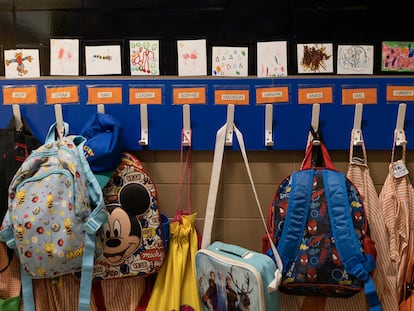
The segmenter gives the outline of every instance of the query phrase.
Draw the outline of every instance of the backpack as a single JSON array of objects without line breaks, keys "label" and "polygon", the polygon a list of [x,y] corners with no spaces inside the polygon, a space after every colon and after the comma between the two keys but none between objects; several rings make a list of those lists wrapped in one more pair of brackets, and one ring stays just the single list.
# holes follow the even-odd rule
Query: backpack
[{"label": "backpack", "polygon": [[[374,242],[370,239],[369,228],[364,208],[364,202],[354,184],[341,172],[337,171],[334,167],[324,143],[319,140],[309,142],[301,169],[284,178],[278,185],[269,210],[268,219],[268,226],[283,263],[283,276],[280,291],[286,294],[294,295],[336,297],[344,298],[351,297],[364,289],[371,310],[380,310],[381,307],[371,275],[375,268],[376,251]],[[264,242],[263,251],[272,256],[272,250]]]},{"label": "backpack", "polygon": [[[83,153],[84,137],[74,135],[55,138],[56,128],[56,123],[50,127],[44,144],[32,152],[23,163],[13,178],[9,187],[8,210],[3,222],[4,229],[0,232],[1,238],[7,242],[8,247],[14,249],[19,258],[22,268],[23,301],[26,309],[35,310],[32,288],[31,279],[52,278],[67,274],[78,272],[82,273],[80,288],[79,310],[88,311],[91,291],[92,269],[95,252],[95,244],[96,232],[107,219],[107,214],[103,207],[103,198],[102,191]],[[65,133],[68,133],[69,127],[65,122]]]},{"label": "backpack", "polygon": [[160,213],[157,189],[155,184],[141,162],[131,153],[123,152],[120,163],[103,190],[104,201],[109,215],[108,220],[102,227],[98,235],[98,241],[102,246],[102,253],[96,258],[94,266],[94,280],[99,280],[137,276],[147,276],[159,271],[166,258],[166,246],[168,242],[169,224],[168,218]]}]

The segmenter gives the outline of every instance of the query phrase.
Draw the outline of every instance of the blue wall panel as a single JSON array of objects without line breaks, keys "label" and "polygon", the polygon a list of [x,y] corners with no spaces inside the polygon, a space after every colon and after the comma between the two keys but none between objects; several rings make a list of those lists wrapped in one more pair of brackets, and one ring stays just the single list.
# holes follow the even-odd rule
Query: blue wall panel
[{"label": "blue wall panel", "polygon": [[[354,105],[342,105],[342,88],[348,86],[356,88],[377,87],[377,104],[367,104],[363,106],[362,129],[366,148],[378,150],[391,150],[397,118],[399,102],[386,102],[386,85],[414,85],[414,78],[408,76],[398,77],[360,77],[322,76],[314,77],[297,76],[285,78],[274,79],[260,78],[200,78],[192,79],[175,77],[171,78],[139,79],[128,77],[93,78],[89,77],[63,78],[49,78],[17,80],[0,79],[1,93],[4,86],[37,86],[38,104],[20,105],[22,115],[30,125],[35,135],[43,141],[51,124],[55,122],[54,106],[45,104],[45,86],[79,85],[80,104],[62,104],[63,119],[70,124],[70,133],[79,133],[83,125],[96,110],[96,105],[87,105],[87,85],[122,86],[123,96],[123,104],[105,105],[105,112],[114,116],[122,122],[127,140],[127,149],[132,150],[148,149],[153,150],[180,150],[182,123],[182,106],[172,104],[172,91],[174,87],[203,86],[207,87],[207,105],[190,105],[193,150],[213,150],[216,131],[227,121],[227,106],[214,104],[214,91],[218,88],[226,88],[235,89],[240,87],[250,89],[250,105],[236,105],[234,118],[236,126],[244,133],[247,150],[304,150],[312,116],[312,104],[298,104],[298,89],[304,86],[320,87],[333,86],[334,103],[320,105],[320,129],[324,140],[329,150],[345,150],[349,148],[350,138],[354,117]],[[290,103],[273,104],[274,147],[266,147],[264,142],[265,106],[255,104],[255,91],[257,86],[288,86],[290,91]],[[141,146],[138,142],[141,137],[140,105],[130,105],[128,101],[130,85],[137,86],[163,86],[163,103],[159,105],[148,105],[149,146]],[[413,149],[414,130],[412,106],[410,102],[406,102],[405,131],[408,142],[407,149]],[[1,104],[0,109],[0,127],[6,127],[12,116],[12,106]]]}]

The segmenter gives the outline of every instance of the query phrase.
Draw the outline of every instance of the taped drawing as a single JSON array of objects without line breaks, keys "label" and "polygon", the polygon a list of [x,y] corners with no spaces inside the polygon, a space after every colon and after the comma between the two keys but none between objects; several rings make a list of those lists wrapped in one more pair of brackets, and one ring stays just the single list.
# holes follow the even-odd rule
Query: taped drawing
[{"label": "taped drawing", "polygon": [[119,45],[105,45],[101,46],[85,46],[85,55],[86,75],[103,75],[120,74],[122,73],[121,62],[121,49]]},{"label": "taped drawing", "polygon": [[248,47],[212,47],[212,76],[238,77],[244,77],[248,76]]},{"label": "taped drawing", "polygon": [[373,74],[373,62],[374,52],[373,54],[374,47],[371,45],[338,45],[337,62],[337,74]]},{"label": "taped drawing", "polygon": [[50,75],[77,76],[79,75],[79,39],[50,39]]},{"label": "taped drawing", "polygon": [[273,41],[271,42],[257,42],[257,77],[282,77],[288,75],[287,64],[287,41]]},{"label": "taped drawing", "polygon": [[160,75],[159,66],[159,40],[130,40],[130,69],[131,75]]},{"label": "taped drawing", "polygon": [[414,42],[387,41],[382,42],[382,60],[381,71],[407,72],[414,72]]},{"label": "taped drawing", "polygon": [[329,43],[310,43],[308,44],[297,44],[297,51],[298,73],[333,73],[333,44]]},{"label": "taped drawing", "polygon": [[178,76],[207,76],[207,66],[206,39],[198,39],[196,40],[178,40],[177,43],[178,67]]},{"label": "taped drawing", "polygon": [[35,78],[40,77],[40,72],[39,53],[38,49],[21,49],[17,50],[4,50],[5,72],[5,78]]}]

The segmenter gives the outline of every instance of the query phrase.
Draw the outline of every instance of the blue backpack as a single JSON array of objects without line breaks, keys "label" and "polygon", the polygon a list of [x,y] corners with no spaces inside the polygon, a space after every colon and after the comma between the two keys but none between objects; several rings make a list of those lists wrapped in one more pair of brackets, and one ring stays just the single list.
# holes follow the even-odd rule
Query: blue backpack
[{"label": "blue backpack", "polygon": [[[21,263],[23,298],[25,309],[30,310],[35,310],[31,278],[52,278],[67,274],[78,272],[82,273],[79,304],[78,310],[89,311],[93,264],[95,253],[95,240],[97,231],[107,219],[107,213],[104,209],[103,196],[102,191],[84,155],[83,148],[86,139],[81,136],[65,136],[55,139],[56,123],[49,130],[45,143],[30,154],[16,173],[9,186],[8,210],[3,221],[3,229],[0,233],[0,239],[6,242],[9,248],[14,249]],[[68,134],[68,124],[65,129]]]},{"label": "blue backpack", "polygon": [[[364,204],[357,189],[345,175],[335,169],[323,142],[318,141],[318,145],[309,143],[301,169],[284,178],[279,184],[271,204],[268,217],[268,224],[283,263],[283,277],[280,292],[293,295],[335,297],[344,298],[351,297],[364,289],[371,310],[382,310],[371,275],[375,268],[376,251],[374,242],[369,238],[369,229],[364,209]],[[264,242],[263,251],[272,257],[272,252]],[[317,153],[321,158],[315,167],[315,162]]]}]

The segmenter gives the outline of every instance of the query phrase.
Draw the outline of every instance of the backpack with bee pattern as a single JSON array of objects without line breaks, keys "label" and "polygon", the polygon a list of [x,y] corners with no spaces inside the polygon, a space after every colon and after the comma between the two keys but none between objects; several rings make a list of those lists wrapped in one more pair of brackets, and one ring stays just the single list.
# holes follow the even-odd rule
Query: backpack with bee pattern
[{"label": "backpack with bee pattern", "polygon": [[[8,193],[8,209],[3,221],[0,239],[6,242],[9,248],[14,249],[21,263],[23,299],[25,310],[35,310],[32,283],[32,279],[53,278],[81,271],[80,295],[78,311],[88,311],[91,292],[93,262],[96,250],[95,241],[97,231],[107,219],[107,213],[104,208],[102,191],[96,178],[92,172],[83,152],[83,147],[86,141],[83,136],[71,135],[64,135],[56,138],[56,122],[50,128],[44,144],[32,152],[21,165],[10,183]],[[69,129],[65,122],[65,134]]]}]

